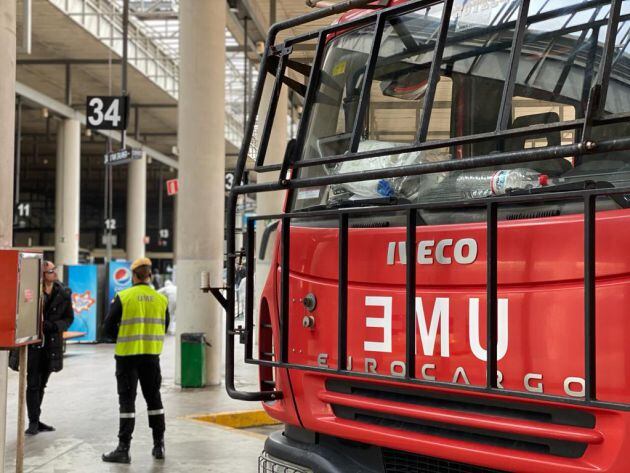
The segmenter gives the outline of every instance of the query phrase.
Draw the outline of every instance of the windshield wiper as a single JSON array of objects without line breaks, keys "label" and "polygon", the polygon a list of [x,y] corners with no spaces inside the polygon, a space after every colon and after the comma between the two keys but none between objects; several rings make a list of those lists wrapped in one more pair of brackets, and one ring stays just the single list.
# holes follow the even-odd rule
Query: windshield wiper
[{"label": "windshield wiper", "polygon": [[584,180],[582,181],[570,182],[527,189],[508,189],[507,194],[512,196],[523,195],[531,195],[547,193],[561,192],[585,190],[602,189],[614,188],[615,187],[612,183],[605,181]]},{"label": "windshield wiper", "polygon": [[329,210],[343,208],[348,208],[395,205],[406,204],[411,202],[407,199],[393,196],[376,198],[352,200],[342,200],[325,204],[319,204],[296,210],[295,212],[305,212],[321,210]]},{"label": "windshield wiper", "polygon": [[[529,195],[547,193],[600,189],[608,189],[616,187],[611,182],[605,181],[584,180],[582,181],[571,182],[529,189],[520,189],[508,190],[507,195]],[[624,195],[613,194],[607,196],[622,208],[630,208],[630,195],[626,194]]]}]

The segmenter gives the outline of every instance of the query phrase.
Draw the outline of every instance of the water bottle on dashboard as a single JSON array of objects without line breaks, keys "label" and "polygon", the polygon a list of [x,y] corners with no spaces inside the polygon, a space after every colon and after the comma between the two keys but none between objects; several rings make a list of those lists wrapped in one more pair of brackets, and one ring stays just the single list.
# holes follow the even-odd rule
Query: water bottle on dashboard
[{"label": "water bottle on dashboard", "polygon": [[548,176],[526,168],[483,171],[463,172],[456,178],[455,183],[456,190],[460,192],[464,197],[473,199],[505,194],[508,189],[530,189],[544,186],[548,184]]}]

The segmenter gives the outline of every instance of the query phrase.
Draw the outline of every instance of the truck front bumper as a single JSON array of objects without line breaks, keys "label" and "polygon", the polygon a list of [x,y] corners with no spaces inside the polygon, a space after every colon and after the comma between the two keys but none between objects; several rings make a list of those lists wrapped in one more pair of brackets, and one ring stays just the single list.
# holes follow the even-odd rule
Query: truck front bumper
[{"label": "truck front bumper", "polygon": [[264,451],[259,460],[259,473],[387,473],[404,471],[408,473],[433,473],[439,471],[456,471],[462,473],[506,473],[505,471],[487,468],[395,450],[387,449],[330,436],[287,425],[284,432],[276,432],[267,438]]},{"label": "truck front bumper", "polygon": [[259,473],[384,473],[382,457],[379,448],[318,434],[302,429],[286,425],[284,432],[276,432],[269,436],[265,444],[265,450],[259,460]]}]

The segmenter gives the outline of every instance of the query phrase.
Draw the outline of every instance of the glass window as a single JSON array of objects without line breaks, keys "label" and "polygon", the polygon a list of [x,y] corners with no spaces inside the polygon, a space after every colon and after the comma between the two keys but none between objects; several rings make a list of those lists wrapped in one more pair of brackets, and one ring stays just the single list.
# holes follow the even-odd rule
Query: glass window
[{"label": "glass window", "polygon": [[[442,16],[442,3],[388,19],[385,24],[369,95],[369,102],[365,113],[358,150],[359,152],[390,147],[402,146],[414,142],[419,127],[429,71],[432,62],[436,37]],[[303,159],[315,159],[326,156],[340,155],[350,150],[352,132],[357,118],[360,98],[370,53],[374,39],[374,24],[338,36],[328,43],[317,95],[308,126],[307,137],[302,155]],[[296,209],[333,201],[338,201],[355,195],[370,197],[375,191],[377,196],[389,194],[390,190],[382,190],[380,195],[373,187],[379,183],[370,182],[354,185],[334,186],[329,189],[309,189],[296,192]],[[330,166],[303,168],[300,175],[310,177],[334,173],[344,173],[363,169],[412,164],[418,160],[418,152]],[[436,100],[442,105],[436,111],[430,127],[430,138],[444,138],[449,136],[451,81],[446,78],[437,85]],[[441,159],[448,159],[448,149],[438,152],[426,153]]]},{"label": "glass window", "polygon": [[605,113],[630,112],[630,95],[628,91],[630,84],[630,1],[623,1],[621,7],[621,18],[616,37],[615,44],[615,53],[613,57],[612,67],[605,107]]},{"label": "glass window", "polygon": [[[600,4],[595,7],[586,8],[585,2],[578,2],[575,10],[565,14],[558,14],[542,21],[531,21],[527,28],[518,68],[515,94],[528,97],[542,97],[546,95],[547,100],[553,99],[567,103],[571,103],[578,107],[578,116],[582,116],[588,100],[589,91],[596,77],[597,69],[601,60],[602,46],[606,33],[610,5]],[[542,0],[535,0],[530,5],[530,15],[535,15],[541,8]]]},{"label": "glass window", "polygon": [[[595,82],[603,54],[611,4],[590,1],[531,0],[522,49],[517,56],[515,85],[507,128],[524,128],[583,119],[591,87]],[[495,132],[497,125],[521,1],[491,0],[483,2],[456,0],[449,22],[446,42],[429,125],[428,141]],[[490,183],[494,175],[510,175],[510,186],[502,190],[564,184],[586,180],[605,181],[618,185],[630,185],[630,153],[616,152],[531,162],[526,164],[506,164],[499,167],[343,184],[297,191],[294,209],[316,205],[337,205],[363,199],[384,198],[415,202],[486,197],[497,192]],[[428,78],[443,9],[442,3],[390,18],[385,25],[361,131],[358,151],[400,147],[414,142],[421,122]],[[375,29],[372,25],[338,35],[328,43],[317,101],[311,117],[303,157],[309,159],[345,154],[349,148]],[[582,140],[581,127],[560,131],[539,131],[501,140],[491,139],[427,151],[404,153],[300,169],[300,176],[307,177],[356,172],[549,146],[568,145]],[[606,115],[630,111],[630,64],[627,49],[630,42],[630,3],[623,1],[605,110]],[[599,140],[630,135],[630,125],[623,123],[594,127],[592,138]],[[573,205],[570,211],[580,211]]]},{"label": "glass window", "polygon": [[353,126],[361,90],[365,76],[366,67],[374,38],[374,24],[343,34],[329,40],[324,53],[323,65],[313,107],[309,119],[302,159],[312,159],[324,156],[342,154],[349,149],[350,136]]}]

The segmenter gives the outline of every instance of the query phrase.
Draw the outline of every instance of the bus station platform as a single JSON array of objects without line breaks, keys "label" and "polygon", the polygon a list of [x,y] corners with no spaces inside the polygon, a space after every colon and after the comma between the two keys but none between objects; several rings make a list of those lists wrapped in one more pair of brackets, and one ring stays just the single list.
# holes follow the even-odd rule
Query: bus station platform
[{"label": "bus station platform", "polygon": [[[151,455],[152,441],[147,422],[146,406],[140,392],[136,403],[136,427],[131,447],[132,464],[128,465],[116,465],[102,462],[101,454],[111,451],[117,444],[118,415],[113,344],[68,344],[64,370],[51,375],[42,408],[42,421],[55,427],[56,431],[26,438],[24,471],[33,473],[108,472],[183,472],[188,473],[256,471],[258,458],[262,450],[268,429],[237,429],[196,420],[191,417],[230,412],[257,409],[256,405],[230,400],[222,386],[199,389],[182,389],[174,384],[172,377],[174,370],[174,337],[167,337],[162,362],[163,381],[162,392],[166,415],[166,457],[164,461],[154,460]],[[7,425],[16,426],[17,373],[10,371]],[[15,471],[15,458],[16,432],[8,429],[5,471]],[[238,382],[244,387],[256,381],[256,377],[245,368]]]}]

